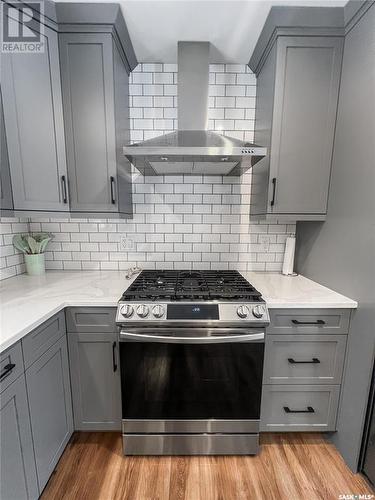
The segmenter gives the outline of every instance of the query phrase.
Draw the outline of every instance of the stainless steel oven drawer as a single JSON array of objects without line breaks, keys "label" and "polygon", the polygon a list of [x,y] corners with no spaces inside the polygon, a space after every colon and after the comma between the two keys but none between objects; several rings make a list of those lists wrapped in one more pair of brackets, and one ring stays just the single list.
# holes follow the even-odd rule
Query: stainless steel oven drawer
[{"label": "stainless steel oven drawer", "polygon": [[240,433],[249,434],[259,432],[259,420],[210,419],[182,419],[174,420],[170,419],[166,420],[156,419],[122,419],[122,432],[125,434],[160,433],[173,434],[178,433],[189,434],[206,433],[210,434],[217,433]]},{"label": "stainless steel oven drawer", "polygon": [[127,434],[123,436],[123,449],[124,455],[250,455],[258,453],[259,449],[259,438],[258,434],[221,434],[205,435],[183,434],[167,434],[163,435],[157,434]]}]

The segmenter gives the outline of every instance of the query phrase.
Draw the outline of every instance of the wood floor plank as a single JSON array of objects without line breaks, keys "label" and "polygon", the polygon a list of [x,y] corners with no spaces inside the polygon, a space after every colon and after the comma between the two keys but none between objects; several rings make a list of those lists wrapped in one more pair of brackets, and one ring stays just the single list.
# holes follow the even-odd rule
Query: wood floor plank
[{"label": "wood floor plank", "polygon": [[120,433],[75,433],[68,445],[42,495],[42,500],[305,500],[337,500],[340,494],[371,495],[375,492],[360,474],[352,474],[335,448],[319,434],[311,433],[265,434],[261,436],[261,451],[258,456],[144,457],[123,457]]}]

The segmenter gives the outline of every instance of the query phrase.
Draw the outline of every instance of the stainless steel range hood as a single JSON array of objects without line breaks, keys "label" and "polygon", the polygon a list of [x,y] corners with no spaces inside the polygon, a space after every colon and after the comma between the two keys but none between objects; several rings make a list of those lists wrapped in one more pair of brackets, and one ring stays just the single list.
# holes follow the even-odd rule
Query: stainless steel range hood
[{"label": "stainless steel range hood", "polygon": [[199,174],[212,175],[239,175],[251,167],[267,154],[264,148],[213,132],[207,131],[208,113],[209,53],[209,42],[178,42],[178,131],[124,147],[124,154],[137,169],[145,175]]}]

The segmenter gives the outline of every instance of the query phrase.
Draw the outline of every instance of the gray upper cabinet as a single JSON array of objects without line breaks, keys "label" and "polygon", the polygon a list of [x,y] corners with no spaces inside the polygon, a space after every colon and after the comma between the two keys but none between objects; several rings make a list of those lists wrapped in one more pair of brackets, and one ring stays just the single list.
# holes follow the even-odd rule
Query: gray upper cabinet
[{"label": "gray upper cabinet", "polygon": [[[40,34],[45,46],[43,53],[3,53],[1,59],[1,89],[4,109],[1,118],[1,210],[4,215],[67,214],[78,216],[130,217],[132,212],[131,166],[122,153],[122,147],[130,142],[130,133],[128,76],[137,61],[119,4],[65,4],[61,2],[48,6],[48,17],[28,21],[27,27]],[[18,23],[18,19],[11,19],[10,23]]]},{"label": "gray upper cabinet", "polygon": [[117,340],[115,333],[68,333],[74,417],[75,430],[121,430],[121,403],[120,380],[118,363]]},{"label": "gray upper cabinet", "polygon": [[46,484],[68,442],[73,431],[73,424],[68,357],[66,341],[66,335],[64,335],[36,361],[26,370],[26,379],[33,439],[37,472],[40,490],[42,491]]},{"label": "gray upper cabinet", "polygon": [[272,47],[257,67],[257,91],[255,133],[255,143],[268,148],[268,155],[253,168],[252,198],[251,217],[261,219],[324,220],[327,209],[332,154],[343,46],[343,36],[278,36]]},{"label": "gray upper cabinet", "polygon": [[[70,201],[71,212],[77,214],[86,213],[124,215],[131,215],[131,192],[130,165],[123,156],[118,155],[118,143],[123,145],[129,141],[130,124],[128,114],[128,101],[124,102],[128,95],[128,74],[114,43],[111,33],[61,33],[59,38],[67,151],[69,182],[71,196]],[[121,106],[116,106],[117,93],[123,95]]]},{"label": "gray upper cabinet", "polygon": [[30,425],[28,406],[25,382],[25,378],[23,374],[0,394],[0,439],[1,443],[0,450],[0,496],[1,500],[30,500],[39,498],[39,492],[34,457],[33,444]]},{"label": "gray upper cabinet", "polygon": [[[33,212],[37,211],[62,212],[70,210],[63,184],[66,179],[66,161],[59,60],[57,33],[45,26],[43,31],[44,53],[3,53],[1,58],[2,88],[5,128],[15,210]],[[40,25],[35,23],[33,30],[40,31]]]},{"label": "gray upper cabinet", "polygon": [[13,202],[11,182],[9,160],[5,130],[3,108],[2,93],[0,88],[0,142],[1,140],[0,147],[0,216],[12,215],[13,206]]}]

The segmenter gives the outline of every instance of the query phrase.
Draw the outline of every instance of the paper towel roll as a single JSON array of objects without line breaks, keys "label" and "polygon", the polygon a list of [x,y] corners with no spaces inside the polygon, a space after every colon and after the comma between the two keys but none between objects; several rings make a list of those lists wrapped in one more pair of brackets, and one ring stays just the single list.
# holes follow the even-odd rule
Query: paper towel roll
[{"label": "paper towel roll", "polygon": [[282,274],[287,275],[292,275],[293,273],[294,262],[295,250],[295,244],[296,240],[294,235],[290,235],[292,236],[287,237],[285,247],[284,259],[282,269]]}]

